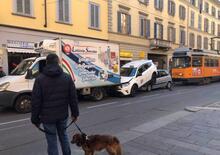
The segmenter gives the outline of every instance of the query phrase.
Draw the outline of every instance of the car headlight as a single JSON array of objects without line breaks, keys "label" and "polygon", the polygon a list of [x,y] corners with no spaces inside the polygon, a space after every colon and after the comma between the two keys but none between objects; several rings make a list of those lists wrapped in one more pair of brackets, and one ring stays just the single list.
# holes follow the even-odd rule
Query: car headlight
[{"label": "car headlight", "polygon": [[129,82],[127,83],[122,84],[122,87],[126,87],[129,86]]},{"label": "car headlight", "polygon": [[10,84],[11,83],[7,82],[0,85],[0,91],[5,91],[8,87]]}]

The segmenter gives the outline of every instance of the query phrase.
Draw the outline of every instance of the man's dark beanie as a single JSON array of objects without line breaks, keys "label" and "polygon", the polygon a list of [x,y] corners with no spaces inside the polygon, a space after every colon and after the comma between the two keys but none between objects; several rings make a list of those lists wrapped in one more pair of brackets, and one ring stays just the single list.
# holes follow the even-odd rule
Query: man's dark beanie
[{"label": "man's dark beanie", "polygon": [[47,64],[58,64],[59,63],[59,59],[57,55],[55,54],[49,54],[46,58],[46,59]]}]

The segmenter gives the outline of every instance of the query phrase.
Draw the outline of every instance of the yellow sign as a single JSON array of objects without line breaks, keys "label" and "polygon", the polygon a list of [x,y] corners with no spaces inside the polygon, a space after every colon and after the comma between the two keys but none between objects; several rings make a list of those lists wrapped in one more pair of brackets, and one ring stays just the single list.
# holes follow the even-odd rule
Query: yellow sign
[{"label": "yellow sign", "polygon": [[144,59],[145,57],[145,51],[140,51],[139,56],[139,58]]},{"label": "yellow sign", "polygon": [[133,53],[130,51],[120,51],[120,57],[125,58],[132,58],[133,57]]}]

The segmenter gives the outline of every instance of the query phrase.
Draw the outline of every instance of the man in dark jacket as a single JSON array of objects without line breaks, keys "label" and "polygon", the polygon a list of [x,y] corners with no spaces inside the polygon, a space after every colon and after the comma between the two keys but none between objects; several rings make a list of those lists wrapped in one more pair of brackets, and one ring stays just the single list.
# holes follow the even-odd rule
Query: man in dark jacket
[{"label": "man in dark jacket", "polygon": [[77,96],[75,86],[71,78],[68,74],[64,73],[62,69],[59,65],[59,57],[55,54],[49,54],[46,59],[47,64],[43,71],[43,73],[38,76],[35,81],[33,90],[32,95],[32,114],[31,119],[32,123],[38,127],[42,123],[45,131],[48,147],[48,155],[58,155],[57,138],[57,133],[61,144],[63,155],[71,155],[71,152],[66,130],[68,115],[68,106],[70,107],[72,120],[75,121],[77,120],[79,113]]}]

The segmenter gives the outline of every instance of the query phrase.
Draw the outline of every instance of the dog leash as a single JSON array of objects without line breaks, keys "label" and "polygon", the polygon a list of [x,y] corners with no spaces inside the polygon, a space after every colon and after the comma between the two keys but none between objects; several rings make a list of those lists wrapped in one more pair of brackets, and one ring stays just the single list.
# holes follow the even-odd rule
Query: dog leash
[{"label": "dog leash", "polygon": [[[36,126],[40,131],[50,135],[56,135],[56,133],[51,132],[41,128],[40,126]],[[75,124],[76,125],[78,130],[83,134],[84,134],[75,122],[72,120],[64,129],[67,130],[65,129],[69,128],[74,122]]]}]

